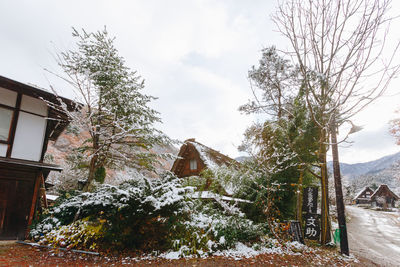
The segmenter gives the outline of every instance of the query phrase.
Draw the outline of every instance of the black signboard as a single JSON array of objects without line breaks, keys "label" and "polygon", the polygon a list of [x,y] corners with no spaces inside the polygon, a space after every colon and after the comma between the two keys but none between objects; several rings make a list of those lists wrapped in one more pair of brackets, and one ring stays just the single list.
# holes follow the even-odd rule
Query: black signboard
[{"label": "black signboard", "polygon": [[307,213],[317,213],[317,209],[318,191],[318,187],[305,187],[303,191],[303,211]]},{"label": "black signboard", "polygon": [[299,221],[290,221],[289,232],[289,233],[292,237],[293,242],[294,241],[297,241],[303,244],[304,244],[304,242],[301,230],[301,226]]},{"label": "black signboard", "polygon": [[310,214],[306,213],[304,222],[305,220],[304,234],[304,238],[312,240],[319,240],[320,232],[320,216],[317,214]]}]

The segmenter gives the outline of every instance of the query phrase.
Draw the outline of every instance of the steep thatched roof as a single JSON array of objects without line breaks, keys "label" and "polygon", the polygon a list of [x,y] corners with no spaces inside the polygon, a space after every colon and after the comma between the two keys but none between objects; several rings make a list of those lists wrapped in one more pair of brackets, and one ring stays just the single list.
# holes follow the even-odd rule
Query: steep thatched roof
[{"label": "steep thatched roof", "polygon": [[386,192],[389,196],[393,197],[395,200],[399,200],[400,198],[393,192],[392,192],[386,184],[381,184],[376,190],[371,197],[371,200],[374,200],[375,198],[380,196]]},{"label": "steep thatched roof", "polygon": [[198,142],[194,138],[185,140],[179,151],[178,157],[175,161],[172,167],[171,171],[176,172],[179,167],[178,167],[185,157],[185,152],[189,147],[193,147],[197,151],[199,155],[201,160],[207,168],[211,168],[211,169],[216,167],[225,166],[238,165],[239,163],[235,160],[217,151]]},{"label": "steep thatched roof", "polygon": [[190,143],[194,145],[205,165],[210,168],[220,166],[229,166],[233,164],[238,164],[237,161],[217,151],[198,142],[194,139],[190,139],[185,141],[185,143]]},{"label": "steep thatched roof", "polygon": [[365,187],[361,190],[360,190],[356,196],[355,195],[354,200],[358,199],[362,198],[361,197],[364,193],[364,192],[368,191],[371,192],[371,195],[375,192],[370,188],[367,186]]}]

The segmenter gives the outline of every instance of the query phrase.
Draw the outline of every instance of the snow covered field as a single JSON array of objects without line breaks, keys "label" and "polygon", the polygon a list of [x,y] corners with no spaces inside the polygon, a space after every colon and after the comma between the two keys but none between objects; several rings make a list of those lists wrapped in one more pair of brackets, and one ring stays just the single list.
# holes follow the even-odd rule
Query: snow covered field
[{"label": "snow covered field", "polygon": [[380,266],[400,266],[400,215],[399,211],[393,212],[386,212],[360,208],[355,206],[346,206],[346,212],[349,219],[348,226],[348,231],[350,252],[356,255],[369,259]]}]

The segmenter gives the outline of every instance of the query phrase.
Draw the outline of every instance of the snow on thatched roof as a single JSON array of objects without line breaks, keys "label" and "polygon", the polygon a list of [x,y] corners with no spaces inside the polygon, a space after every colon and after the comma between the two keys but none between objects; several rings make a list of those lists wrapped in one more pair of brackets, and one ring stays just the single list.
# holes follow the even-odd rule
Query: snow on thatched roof
[{"label": "snow on thatched roof", "polygon": [[366,191],[371,191],[371,193],[375,192],[367,186],[365,187],[357,193],[353,200],[355,200],[361,198],[361,195]]},{"label": "snow on thatched roof", "polygon": [[[218,169],[218,167],[228,167],[232,166],[234,167],[239,166],[240,163],[233,159],[217,151],[198,142],[193,139],[187,139],[182,145],[180,149],[176,159],[172,166],[171,171],[179,177],[191,176],[195,175],[199,175],[205,168],[213,170]],[[189,169],[189,160],[197,159],[199,161],[195,169]]]},{"label": "snow on thatched roof", "polygon": [[187,144],[192,144],[196,149],[204,163],[208,168],[214,168],[220,166],[229,166],[233,164],[237,164],[237,162],[233,159],[217,151],[198,142],[193,139],[189,139],[184,142]]},{"label": "snow on thatched roof", "polygon": [[388,185],[384,184],[383,184],[379,186],[373,194],[372,193],[371,199],[373,199],[378,196],[385,190],[396,200],[399,200],[400,199],[394,192],[389,189]]}]

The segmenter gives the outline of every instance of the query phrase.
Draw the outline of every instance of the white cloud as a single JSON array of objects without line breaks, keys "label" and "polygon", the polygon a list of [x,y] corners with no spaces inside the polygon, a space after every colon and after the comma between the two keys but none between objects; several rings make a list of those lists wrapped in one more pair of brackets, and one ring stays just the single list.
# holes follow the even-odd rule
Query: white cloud
[{"label": "white cloud", "polygon": [[[251,95],[246,75],[251,65],[258,63],[261,48],[275,44],[284,49],[287,45],[275,31],[269,17],[275,3],[261,0],[247,1],[218,1],[204,0],[182,1],[175,0],[123,1],[90,0],[50,1],[6,0],[0,2],[0,8],[3,12],[0,18],[0,33],[2,37],[0,44],[0,75],[48,88],[48,79],[59,88],[64,89],[62,94],[73,97],[64,84],[44,72],[43,68],[57,69],[51,54],[55,47],[61,51],[73,47],[74,41],[71,35],[71,27],[84,28],[89,31],[101,30],[106,25],[111,35],[116,36],[116,46],[130,67],[138,72],[146,81],[145,93],[160,97],[151,105],[161,112],[163,122],[162,129],[173,138],[186,139],[194,136],[201,142],[233,157],[238,155],[235,146],[239,144],[245,128],[250,124],[252,117],[241,115],[237,110],[238,106],[247,102]],[[354,118],[355,124],[365,125],[365,138],[361,134],[351,150],[340,149],[342,161],[355,159],[358,151],[362,151],[362,160],[375,159],[378,155],[390,154],[396,146],[391,146],[382,129],[393,115],[392,111],[400,102],[398,96],[375,103],[371,109],[367,109]],[[368,138],[374,138],[375,147],[369,146],[371,142]],[[391,87],[398,91],[398,81]]]}]

